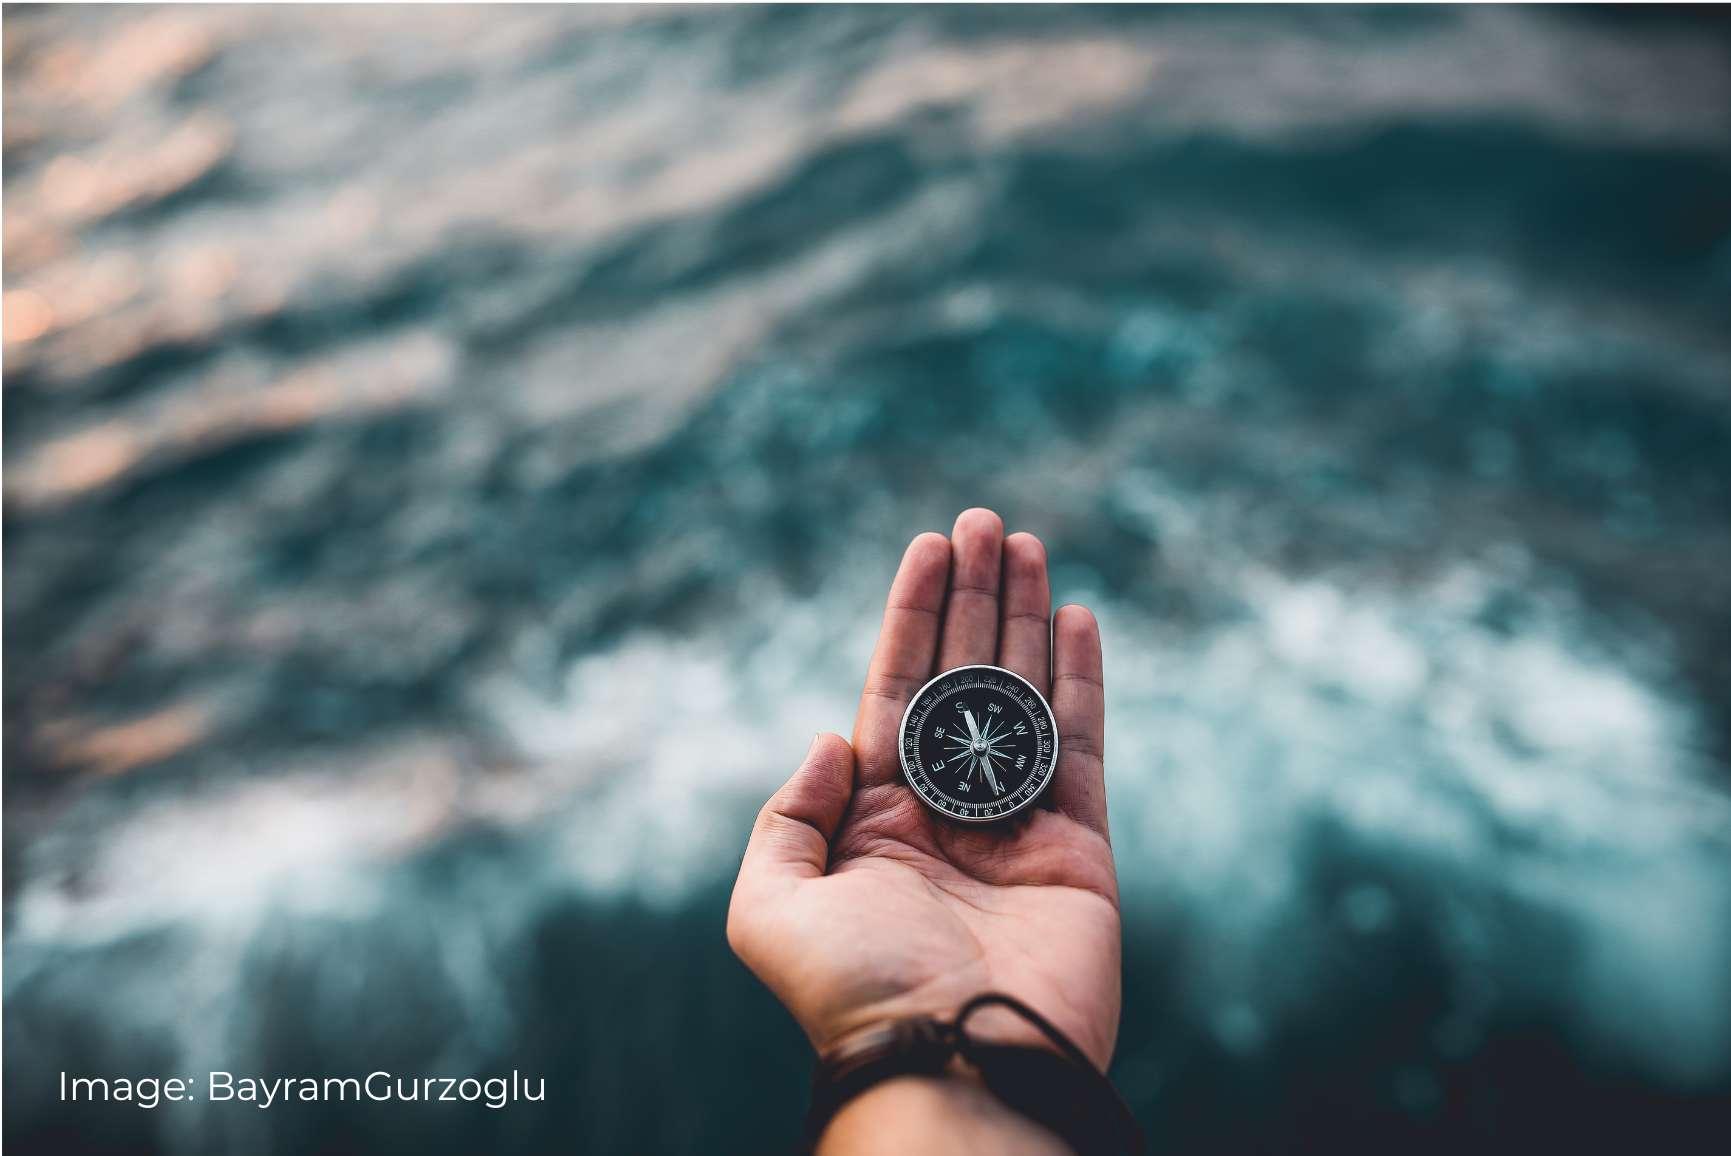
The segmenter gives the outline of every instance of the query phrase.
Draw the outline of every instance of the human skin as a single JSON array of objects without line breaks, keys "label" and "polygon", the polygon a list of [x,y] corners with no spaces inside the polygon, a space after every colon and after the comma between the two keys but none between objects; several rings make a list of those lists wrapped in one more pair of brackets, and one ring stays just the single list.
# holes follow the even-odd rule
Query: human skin
[{"label": "human skin", "polygon": [[[727,933],[736,953],[788,1008],[820,1053],[864,1028],[916,1015],[948,1018],[973,994],[1006,991],[1044,1014],[1103,1071],[1113,1053],[1120,1011],[1120,912],[1104,795],[1102,649],[1094,615],[1078,605],[1052,612],[1045,549],[1030,533],[1004,536],[1002,521],[989,510],[971,509],[959,515],[951,535],[922,534],[909,545],[892,584],[850,742],[836,734],[818,734],[797,772],[769,799],[756,820],[732,898]],[[1043,803],[1002,824],[964,827],[929,810],[903,782],[898,753],[899,722],[912,695],[938,671],[972,663],[1000,664],[1032,682],[1052,704],[1061,738],[1059,764]],[[959,1070],[950,1076],[888,1080],[841,1110],[823,1137],[822,1152],[1067,1151],[1057,1138],[1000,1104]],[[1016,1042],[1041,1042],[1025,1024],[994,1012],[969,1028]]]}]

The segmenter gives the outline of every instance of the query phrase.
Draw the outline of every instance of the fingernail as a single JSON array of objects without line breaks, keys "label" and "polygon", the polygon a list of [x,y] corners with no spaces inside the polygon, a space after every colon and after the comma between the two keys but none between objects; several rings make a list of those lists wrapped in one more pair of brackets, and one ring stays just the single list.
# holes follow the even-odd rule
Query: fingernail
[{"label": "fingernail", "polygon": [[822,732],[816,732],[807,750],[806,755],[808,758],[813,751],[814,752],[822,737]]}]

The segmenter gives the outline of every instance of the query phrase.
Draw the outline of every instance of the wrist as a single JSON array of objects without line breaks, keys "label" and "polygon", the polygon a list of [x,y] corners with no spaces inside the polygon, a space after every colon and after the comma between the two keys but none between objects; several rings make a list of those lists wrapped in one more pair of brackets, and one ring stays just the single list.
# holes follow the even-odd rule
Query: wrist
[{"label": "wrist", "polygon": [[[864,1051],[912,1021],[926,1019],[939,1023],[952,1023],[969,1001],[965,996],[952,999],[891,1001],[865,1012],[854,1013],[838,1024],[828,1024],[818,1031],[802,1024],[820,1059],[831,1062]],[[1063,1049],[1034,1025],[1000,1008],[988,1008],[973,1017],[970,1029],[975,1038],[1061,1053]],[[1089,1058],[1094,1066],[1103,1070],[1109,1062]],[[959,1074],[968,1075],[964,1069],[957,1069]]]},{"label": "wrist", "polygon": [[[1030,1006],[1004,993],[988,992],[972,997],[949,1021],[917,1016],[850,1035],[820,1057],[807,1124],[806,1144],[826,1153],[940,1151],[958,1146],[964,1151],[1139,1153],[1142,1143],[1135,1121],[1108,1081],[1077,1046]],[[1043,1046],[1002,1042],[974,1034],[969,1021],[988,1008],[1011,1012],[1045,1037]]]}]

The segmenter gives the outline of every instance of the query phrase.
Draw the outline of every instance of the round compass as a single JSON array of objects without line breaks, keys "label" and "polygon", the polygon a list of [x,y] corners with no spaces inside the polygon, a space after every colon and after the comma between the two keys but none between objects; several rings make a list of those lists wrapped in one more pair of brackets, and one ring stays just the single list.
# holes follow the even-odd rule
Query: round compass
[{"label": "round compass", "polygon": [[960,821],[985,822],[1005,818],[1031,805],[1051,781],[1059,750],[1056,720],[1045,698],[1029,682],[1009,670],[986,664],[957,667],[938,675],[916,693],[903,716],[900,733],[900,757],[905,776],[916,794],[932,809]]}]

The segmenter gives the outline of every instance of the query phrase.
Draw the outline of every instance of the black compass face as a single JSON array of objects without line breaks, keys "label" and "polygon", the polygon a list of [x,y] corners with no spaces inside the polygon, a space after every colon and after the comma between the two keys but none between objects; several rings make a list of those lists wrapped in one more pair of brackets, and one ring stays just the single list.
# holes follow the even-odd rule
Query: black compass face
[{"label": "black compass face", "polygon": [[900,740],[901,763],[910,786],[930,807],[955,819],[984,822],[1002,819],[1030,805],[1050,782],[1057,759],[1058,736],[1054,717],[1048,703],[1030,683],[1010,671],[993,666],[980,665],[954,668],[933,679],[916,694],[903,717]]}]

